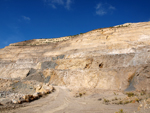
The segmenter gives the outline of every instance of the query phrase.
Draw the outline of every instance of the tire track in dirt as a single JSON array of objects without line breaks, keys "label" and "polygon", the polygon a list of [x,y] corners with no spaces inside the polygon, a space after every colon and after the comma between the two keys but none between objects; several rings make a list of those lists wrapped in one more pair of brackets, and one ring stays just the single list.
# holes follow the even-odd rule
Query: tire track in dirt
[{"label": "tire track in dirt", "polygon": [[62,104],[59,106],[48,111],[42,112],[45,113],[54,113],[61,110],[65,109],[69,104],[70,101],[69,101],[67,92],[66,91],[64,88],[59,87],[59,88],[55,90],[59,90],[59,96],[58,94],[57,99],[54,100],[56,101],[61,99],[62,101],[63,99],[63,104]]},{"label": "tire track in dirt", "polygon": [[28,106],[20,108],[10,111],[10,113],[21,113],[19,112],[24,113],[28,113],[26,112],[35,113],[54,113],[61,110],[65,109],[69,104],[70,101],[69,100],[68,94],[65,88],[61,87],[55,87],[55,89],[56,89],[54,93],[51,94],[44,98],[42,98],[38,100],[28,104]]}]

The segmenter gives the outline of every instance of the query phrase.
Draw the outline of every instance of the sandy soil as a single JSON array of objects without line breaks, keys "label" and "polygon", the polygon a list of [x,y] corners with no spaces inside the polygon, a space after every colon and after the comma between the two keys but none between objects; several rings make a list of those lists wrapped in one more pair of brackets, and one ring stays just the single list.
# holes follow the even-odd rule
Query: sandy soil
[{"label": "sandy soil", "polygon": [[[110,99],[115,97],[114,92],[110,91],[103,92],[103,91],[100,92],[98,91],[94,93],[89,95],[89,94],[82,95],[81,97],[74,97],[73,94],[74,96],[73,92],[64,87],[55,87],[56,89],[57,90],[53,93],[45,97],[27,104],[27,106],[14,109],[15,110],[4,111],[7,113],[118,113],[149,113],[150,111],[150,109],[148,108],[141,108],[139,111],[138,108],[140,104],[141,103],[131,103],[123,105],[109,104],[104,103],[103,99],[105,98],[109,98]],[[117,97],[124,98],[125,95],[119,92],[117,92]],[[121,108],[122,110],[124,112],[121,112]]]}]

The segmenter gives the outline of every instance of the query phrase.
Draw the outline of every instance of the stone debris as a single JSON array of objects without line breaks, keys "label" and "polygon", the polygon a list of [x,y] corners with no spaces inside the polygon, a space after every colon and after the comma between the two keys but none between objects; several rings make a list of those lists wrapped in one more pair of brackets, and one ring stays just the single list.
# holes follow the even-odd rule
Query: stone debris
[{"label": "stone debris", "polygon": [[[32,94],[27,94],[31,92],[26,92],[26,94],[16,93],[12,91],[4,91],[0,92],[0,105],[4,105],[12,103],[13,104],[20,104],[26,102],[28,102],[38,99],[44,95],[51,93],[54,91],[54,87],[48,83],[44,84],[46,83],[40,83],[36,85],[34,85],[35,89],[35,92]],[[25,88],[24,90],[26,90]]]},{"label": "stone debris", "polygon": [[136,113],[149,113],[146,111],[150,111],[150,106],[149,99],[145,100],[147,99],[145,99],[141,101],[139,107],[138,108],[138,112]]},{"label": "stone debris", "polygon": [[6,98],[0,98],[0,103],[3,105],[11,103],[11,100]]},{"label": "stone debris", "polygon": [[35,92],[33,95],[33,98],[38,99],[40,95],[40,93],[39,92]]},{"label": "stone debris", "polygon": [[12,99],[11,102],[15,104],[19,103],[18,102],[18,100]]}]

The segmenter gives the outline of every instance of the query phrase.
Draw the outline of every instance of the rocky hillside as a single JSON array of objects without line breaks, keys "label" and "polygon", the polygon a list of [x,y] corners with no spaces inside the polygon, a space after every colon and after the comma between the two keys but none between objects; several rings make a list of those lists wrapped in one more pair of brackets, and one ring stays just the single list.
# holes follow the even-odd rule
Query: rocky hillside
[{"label": "rocky hillside", "polygon": [[112,27],[106,28],[97,29],[86,33],[77,35],[53,39],[36,39],[12,44],[0,50],[0,78],[3,79],[7,78],[12,79],[35,80],[46,83],[50,83],[54,85],[62,86],[66,86],[71,89],[88,88],[106,89],[117,90],[139,90],[150,91],[150,22],[144,22],[140,23],[128,23]]}]

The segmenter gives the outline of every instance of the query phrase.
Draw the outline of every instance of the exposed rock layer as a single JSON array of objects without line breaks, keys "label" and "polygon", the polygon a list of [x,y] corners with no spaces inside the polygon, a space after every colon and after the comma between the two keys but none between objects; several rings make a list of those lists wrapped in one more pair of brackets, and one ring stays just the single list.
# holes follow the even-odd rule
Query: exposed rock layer
[{"label": "exposed rock layer", "polygon": [[150,91],[150,74],[149,70],[150,66],[150,22],[145,22],[141,23],[129,23],[119,26],[94,30],[86,33],[75,36],[66,37],[55,39],[40,39],[21,42],[13,44],[0,50],[0,78],[19,78],[29,80],[36,80],[40,82],[44,82],[62,86],[66,86],[70,88],[96,88],[101,89],[124,90],[146,90]]}]

